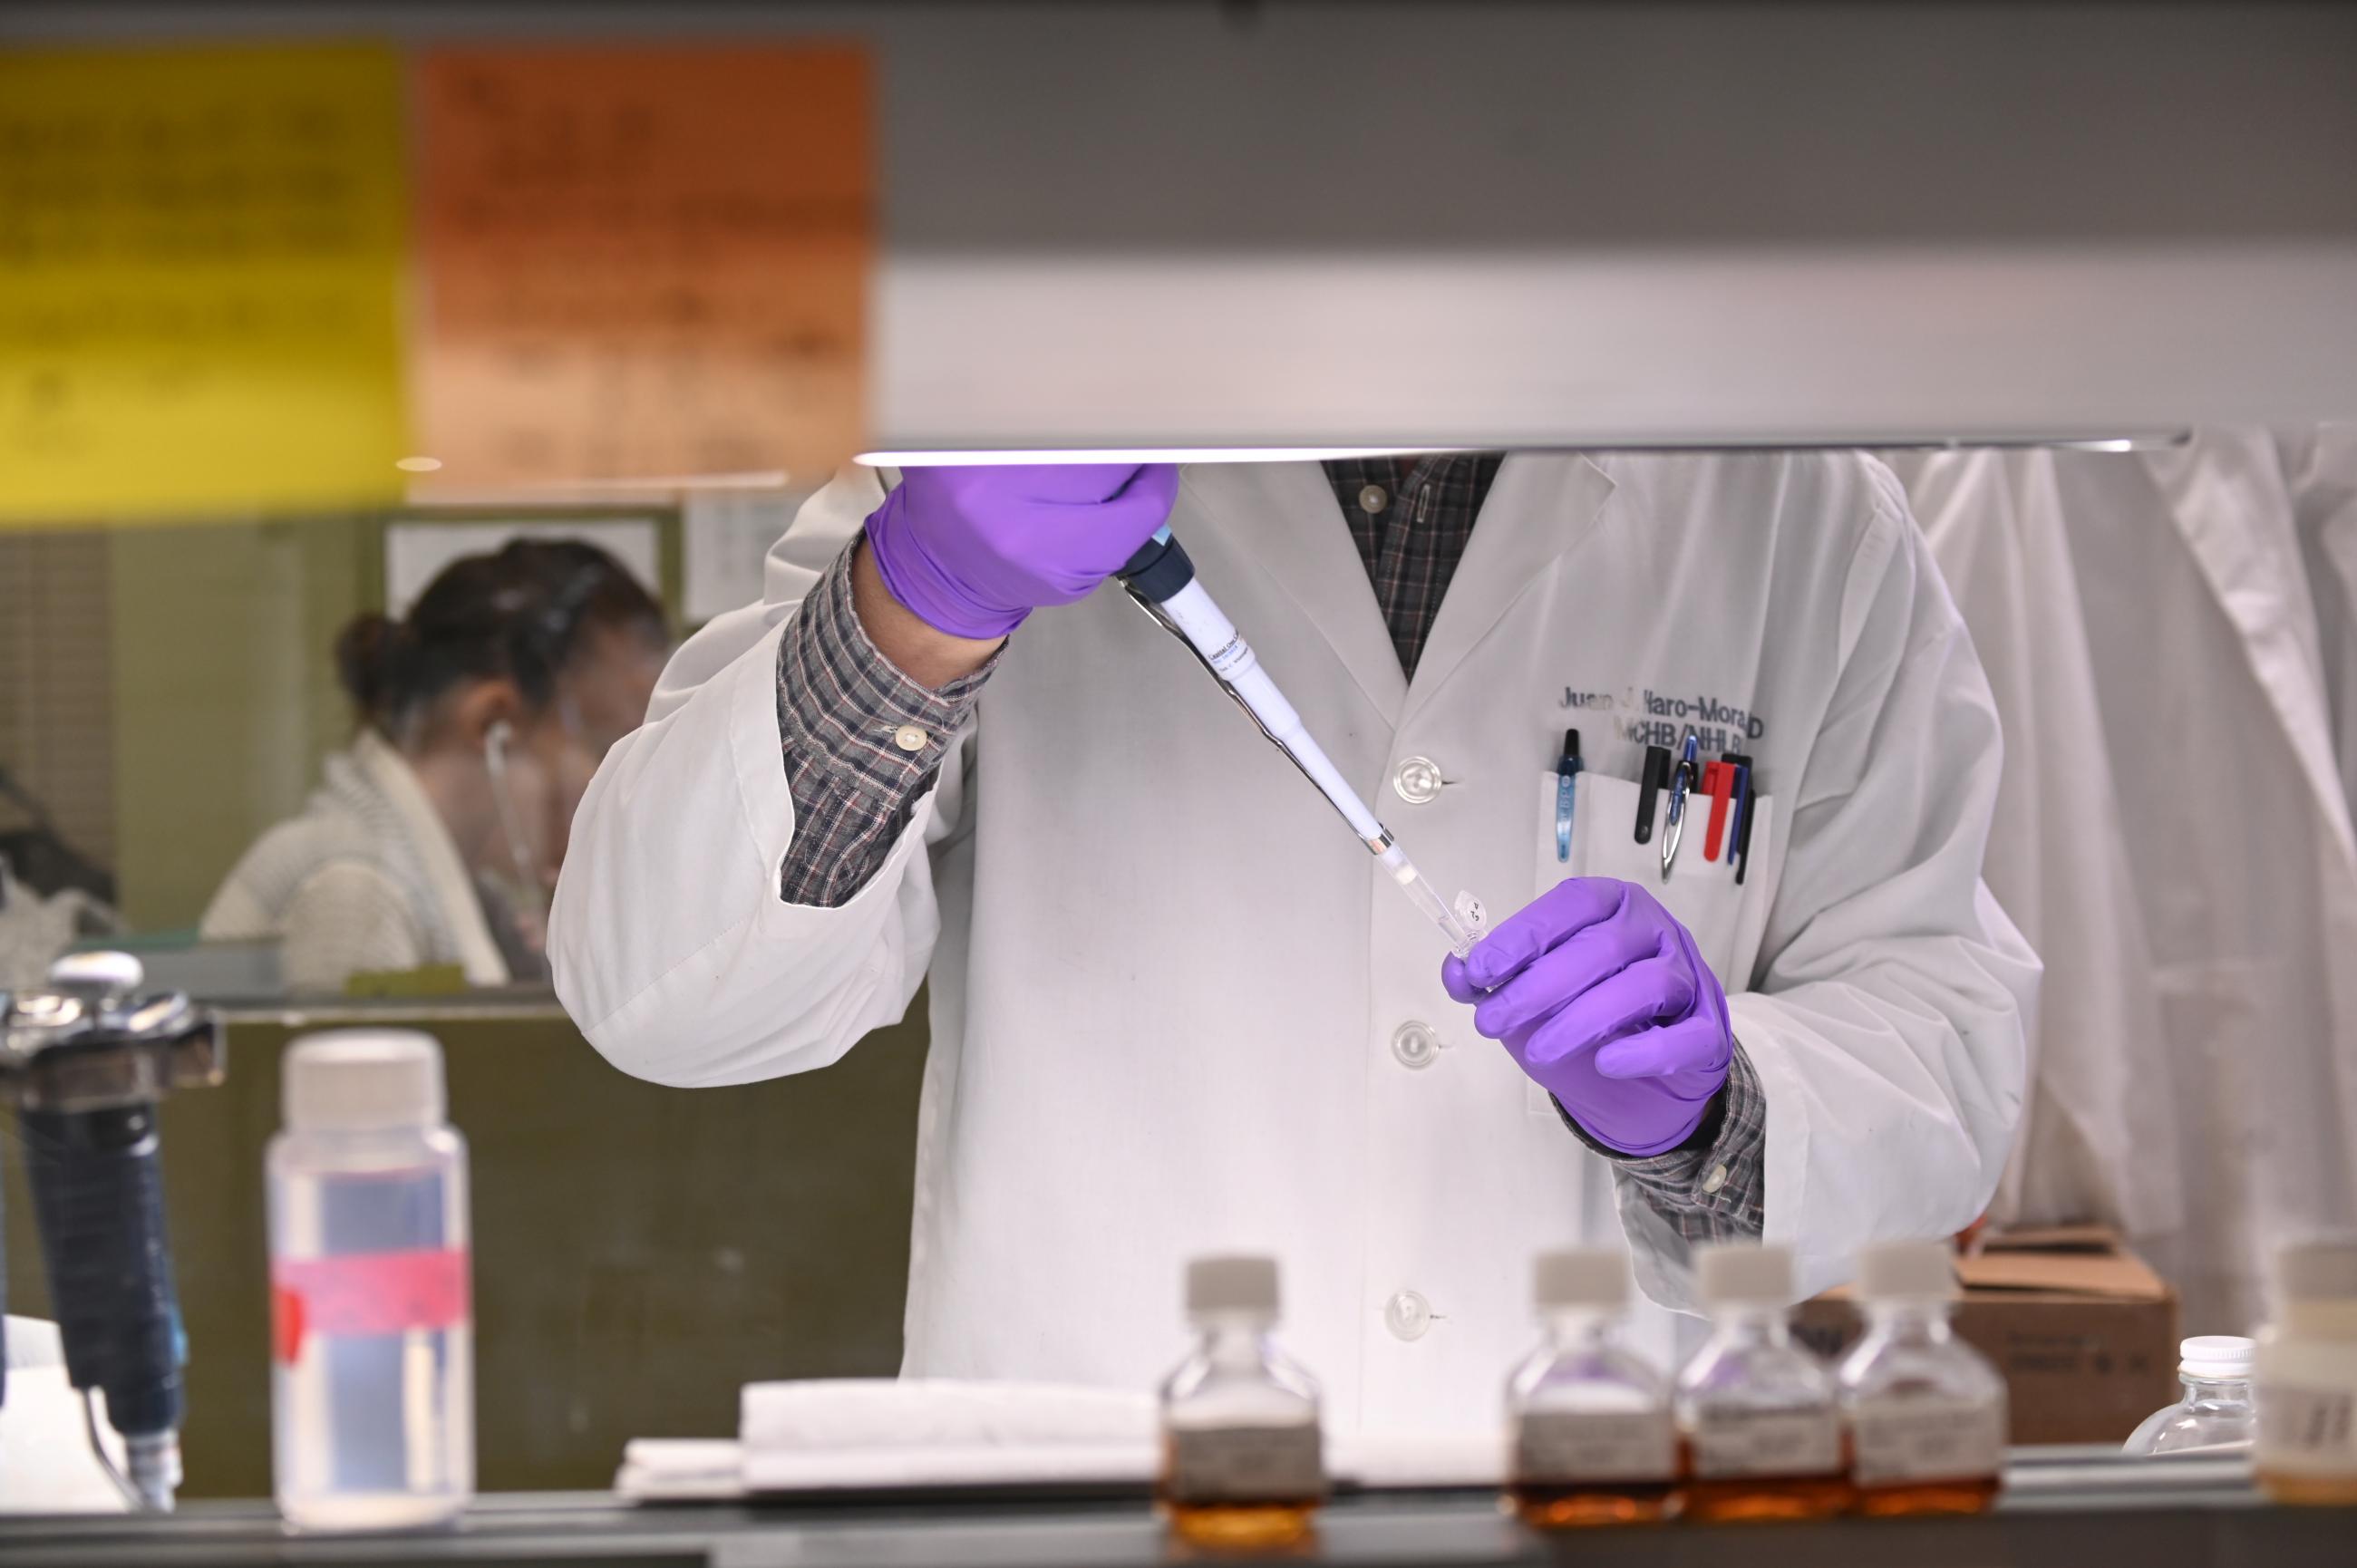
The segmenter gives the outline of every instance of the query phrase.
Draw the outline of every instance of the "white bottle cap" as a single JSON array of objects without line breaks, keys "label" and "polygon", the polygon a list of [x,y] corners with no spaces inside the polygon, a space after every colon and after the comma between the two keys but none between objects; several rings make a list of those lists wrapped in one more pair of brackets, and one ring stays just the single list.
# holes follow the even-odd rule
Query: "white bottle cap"
[{"label": "white bottle cap", "polygon": [[1706,1244],[1698,1250],[1698,1286],[1703,1300],[1709,1305],[1759,1304],[1781,1306],[1791,1304],[1794,1294],[1792,1256],[1788,1248],[1742,1243]]},{"label": "white bottle cap", "polygon": [[2318,1239],[2283,1245],[2276,1251],[2273,1270],[2277,1295],[2284,1302],[2357,1301],[2357,1238]]},{"label": "white bottle cap", "polygon": [[369,1131],[437,1126],[446,1117],[442,1049],[433,1036],[413,1030],[350,1029],[312,1034],[297,1039],[289,1047],[283,1063],[283,1109],[287,1128],[299,1131]]},{"label": "white bottle cap", "polygon": [[1275,1318],[1279,1307],[1278,1273],[1275,1259],[1257,1255],[1211,1256],[1189,1261],[1186,1272],[1186,1306],[1189,1316],[1210,1314],[1248,1314]]},{"label": "white bottle cap", "polygon": [[1861,1294],[1868,1300],[1950,1300],[1959,1295],[1951,1250],[1944,1242],[1921,1240],[1879,1242],[1863,1249],[1859,1256],[1858,1287]]},{"label": "white bottle cap", "polygon": [[144,966],[135,955],[116,951],[101,950],[70,953],[58,958],[48,968],[48,983],[59,992],[91,993],[116,996],[135,993],[145,982]]},{"label": "white bottle cap", "polygon": [[2180,1344],[2180,1374],[2187,1377],[2214,1380],[2243,1380],[2251,1377],[2255,1347],[2252,1338],[2228,1336],[2207,1336],[2185,1338]]},{"label": "white bottle cap", "polygon": [[1626,1253],[1611,1249],[1573,1249],[1543,1253],[1534,1258],[1533,1274],[1534,1305],[1542,1310],[1570,1307],[1622,1308],[1631,1294],[1631,1266]]}]

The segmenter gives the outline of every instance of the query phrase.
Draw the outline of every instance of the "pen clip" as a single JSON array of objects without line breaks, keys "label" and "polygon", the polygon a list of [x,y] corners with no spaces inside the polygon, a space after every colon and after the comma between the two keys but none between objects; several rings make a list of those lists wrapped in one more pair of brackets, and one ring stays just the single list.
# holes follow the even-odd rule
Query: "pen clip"
[{"label": "pen clip", "polygon": [[1689,734],[1684,742],[1683,754],[1671,773],[1664,843],[1662,853],[1662,880],[1669,879],[1682,841],[1686,796],[1699,778],[1698,757],[1698,737]]}]

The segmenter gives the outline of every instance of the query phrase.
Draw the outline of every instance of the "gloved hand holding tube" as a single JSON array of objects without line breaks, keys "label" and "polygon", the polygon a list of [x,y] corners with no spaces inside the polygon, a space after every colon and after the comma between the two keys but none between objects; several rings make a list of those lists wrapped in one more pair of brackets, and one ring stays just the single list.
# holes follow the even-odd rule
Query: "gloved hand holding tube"
[{"label": "gloved hand holding tube", "polygon": [[909,468],[866,523],[867,542],[879,575],[892,597],[927,624],[950,636],[978,640],[1004,638],[1038,607],[1071,603],[1086,596],[1124,564],[1168,518],[1178,485],[1175,465],[1089,465],[938,466]]},{"label": "gloved hand holding tube", "polygon": [[1465,958],[1443,961],[1442,983],[1453,999],[1475,1005],[1475,1029],[1497,1042],[1598,1142],[1634,1157],[1664,1154],[1692,1136],[1727,1078],[1734,1047],[1725,993],[1685,928],[1641,886],[1602,876],[1566,879],[1502,922]]}]

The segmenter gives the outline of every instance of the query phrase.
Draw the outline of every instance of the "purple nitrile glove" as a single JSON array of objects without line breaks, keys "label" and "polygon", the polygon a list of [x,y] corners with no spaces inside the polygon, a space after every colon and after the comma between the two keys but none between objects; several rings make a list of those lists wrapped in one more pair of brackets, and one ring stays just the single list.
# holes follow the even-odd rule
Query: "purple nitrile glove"
[{"label": "purple nitrile glove", "polygon": [[939,631],[978,640],[1006,636],[1034,608],[1083,598],[1120,567],[1166,522],[1176,497],[1177,470],[1174,465],[1031,465],[911,467],[866,522],[867,540],[884,584],[896,600]]},{"label": "purple nitrile glove", "polygon": [[1455,1000],[1476,1004],[1475,1027],[1480,1035],[1500,1041],[1529,1077],[1547,1090],[1596,1141],[1634,1157],[1663,1154],[1691,1137],[1727,1076],[1733,1045],[1725,993],[1684,926],[1640,886],[1601,876],[1566,879],[1500,924],[1462,961],[1452,955],[1442,965],[1443,984]]}]

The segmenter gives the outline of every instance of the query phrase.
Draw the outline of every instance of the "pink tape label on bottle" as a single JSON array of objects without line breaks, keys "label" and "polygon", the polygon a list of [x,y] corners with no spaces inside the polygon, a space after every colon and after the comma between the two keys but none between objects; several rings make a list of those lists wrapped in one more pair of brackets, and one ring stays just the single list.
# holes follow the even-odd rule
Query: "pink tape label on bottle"
[{"label": "pink tape label on bottle", "polygon": [[299,1356],[302,1341],[309,1333],[350,1337],[449,1328],[468,1322],[470,1310],[469,1252],[462,1248],[333,1255],[316,1259],[277,1261],[273,1268],[273,1297],[276,1322],[275,1347],[282,1359],[291,1361]]}]

